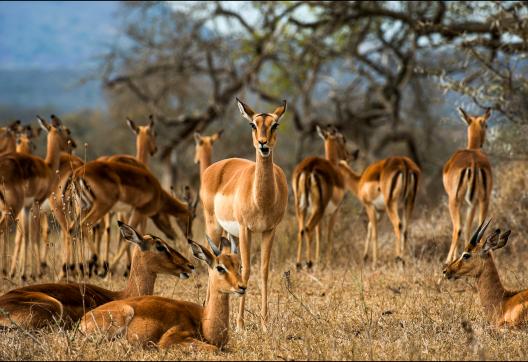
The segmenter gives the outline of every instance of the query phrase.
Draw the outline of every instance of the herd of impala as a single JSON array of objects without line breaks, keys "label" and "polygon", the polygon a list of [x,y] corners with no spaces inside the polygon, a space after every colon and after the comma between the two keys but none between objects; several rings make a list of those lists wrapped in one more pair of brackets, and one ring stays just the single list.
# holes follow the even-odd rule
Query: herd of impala
[{"label": "herd of impala", "polygon": [[[0,297],[0,328],[39,328],[55,323],[67,328],[78,323],[83,334],[103,333],[110,338],[126,337],[129,341],[144,344],[154,343],[163,348],[175,345],[186,345],[215,351],[227,344],[229,333],[229,294],[241,296],[236,324],[238,329],[244,329],[245,294],[249,279],[251,243],[255,234],[261,234],[261,327],[266,330],[268,313],[267,288],[271,251],[277,228],[287,210],[288,184],[285,173],[273,160],[280,121],[286,110],[286,100],[271,113],[257,113],[237,98],[237,105],[242,115],[249,123],[256,160],[231,158],[212,163],[213,143],[220,139],[222,131],[210,136],[195,135],[195,161],[200,167],[200,197],[204,213],[207,247],[191,240],[191,227],[198,199],[188,191],[183,200],[164,190],[149,168],[149,159],[157,150],[153,118],[146,126],[138,126],[128,118],[127,123],[136,135],[136,156],[112,155],[85,162],[71,153],[75,145],[69,130],[52,114],[50,123],[37,116],[41,127],[47,134],[47,152],[45,160],[32,154],[34,139],[39,133],[16,122],[0,129],[0,231],[3,235],[1,269],[5,277],[35,278],[46,272],[48,247],[47,217],[41,217],[41,211],[49,207],[62,230],[63,262],[59,283],[35,284],[12,290]],[[334,126],[316,127],[324,142],[325,157],[307,157],[295,167],[291,176],[298,231],[296,267],[310,269],[319,262],[323,218],[328,215],[326,253],[333,253],[332,233],[338,212],[347,191],[351,191],[365,208],[368,218],[368,228],[363,257],[368,260],[370,244],[373,264],[378,260],[377,223],[381,212],[386,211],[395,232],[395,259],[402,262],[421,172],[418,166],[408,157],[390,157],[373,163],[359,174],[349,165],[357,159],[358,151],[348,151],[345,137]],[[468,148],[456,151],[444,165],[443,177],[453,229],[444,275],[449,279],[465,275],[477,277],[481,302],[489,319],[497,325],[517,326],[528,319],[528,291],[510,292],[502,286],[491,251],[505,246],[510,233],[496,230],[483,237],[490,222],[486,220],[492,187],[492,173],[488,158],[482,150],[490,111],[480,116],[472,116],[458,108],[468,127]],[[205,305],[152,295],[157,274],[165,273],[187,280],[194,270],[194,265],[166,242],[145,232],[148,217],[171,240],[177,236],[170,222],[172,217],[187,240],[193,256],[208,265],[209,278]],[[129,255],[127,288],[117,292],[86,283],[82,276],[96,274],[103,276],[112,271],[125,252]],[[119,221],[120,245],[112,261],[109,257],[111,216],[117,212]],[[9,229],[15,220],[17,225],[14,249],[8,252]],[[456,257],[458,240],[463,230],[467,245],[460,257]],[[480,226],[470,234],[477,205]],[[460,219],[463,206],[467,214],[463,228]],[[306,246],[306,261],[302,262],[303,240]],[[316,241],[314,257],[311,244],[315,232]],[[26,270],[28,263],[31,268],[30,276]]]}]

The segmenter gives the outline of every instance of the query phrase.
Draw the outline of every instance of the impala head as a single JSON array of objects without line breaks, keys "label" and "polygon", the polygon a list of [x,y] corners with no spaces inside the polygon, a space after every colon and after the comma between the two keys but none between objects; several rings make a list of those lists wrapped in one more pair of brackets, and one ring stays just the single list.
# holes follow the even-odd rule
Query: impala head
[{"label": "impala head", "polygon": [[280,119],[286,110],[286,101],[284,100],[282,105],[276,108],[273,113],[256,113],[246,104],[241,101],[237,98],[238,107],[243,117],[248,120],[252,130],[253,145],[262,157],[266,158],[270,156],[277,139],[277,127],[278,129]]},{"label": "impala head", "polygon": [[194,132],[194,137],[196,145],[195,152],[194,163],[196,164],[200,162],[201,155],[207,155],[209,158],[212,152],[212,147],[214,143],[220,138],[223,132],[223,129],[210,136],[203,136],[198,132]]},{"label": "impala head", "polygon": [[[139,247],[138,255],[141,259],[143,264],[148,266],[149,270],[155,273],[175,275],[181,279],[187,279],[194,270],[194,266],[181,254],[168,245],[165,241],[155,236],[149,234],[141,235],[130,226],[118,220],[120,232],[123,238]],[[135,253],[134,258],[137,257]]]},{"label": "impala head", "polygon": [[207,235],[206,237],[212,252],[207,248],[189,239],[187,239],[192,249],[193,256],[198,259],[204,261],[208,265],[209,271],[210,285],[214,285],[216,290],[228,294],[235,294],[239,296],[244,295],[246,290],[246,285],[243,281],[241,274],[241,262],[237,246],[233,238],[228,239],[221,237],[221,246],[217,247]]},{"label": "impala head", "polygon": [[346,140],[343,134],[333,125],[330,124],[323,128],[316,124],[316,130],[319,136],[323,139],[325,146],[325,150],[326,154],[332,154],[336,156],[338,160],[351,160],[353,155],[347,149],[346,144]]},{"label": "impala head", "polygon": [[468,128],[468,143],[471,144],[470,148],[476,147],[477,148],[482,148],[484,144],[485,139],[485,135],[487,127],[487,122],[491,114],[491,110],[489,107],[484,114],[479,116],[474,116],[467,114],[460,106],[458,109],[461,119],[467,124]]},{"label": "impala head", "polygon": [[36,149],[36,145],[33,141],[33,139],[38,137],[43,129],[39,128],[35,130],[29,125],[27,125],[22,128],[21,132],[18,133],[17,138],[17,152],[24,153],[32,153]]},{"label": "impala head", "polygon": [[41,128],[48,134],[48,144],[57,144],[60,150],[66,152],[70,151],[72,147],[75,147],[75,144],[72,139],[70,134],[70,130],[63,126],[62,122],[56,115],[51,115],[51,124],[47,123],[43,118],[37,115],[37,119]]},{"label": "impala head", "polygon": [[147,148],[148,153],[152,156],[157,152],[156,133],[154,126],[154,120],[153,115],[149,115],[149,123],[145,126],[137,126],[134,121],[127,117],[127,124],[137,137],[136,141],[138,149],[142,145]]},{"label": "impala head", "polygon": [[21,120],[17,120],[12,123],[8,126],[0,127],[0,151],[7,151],[11,152],[15,151],[16,145],[16,137],[20,129]]},{"label": "impala head", "polygon": [[479,226],[471,238],[460,257],[449,264],[444,270],[444,276],[449,279],[456,279],[462,276],[467,276],[478,277],[482,273],[485,263],[491,256],[491,251],[504,247],[506,244],[511,231],[509,230],[503,233],[498,229],[488,234],[487,238],[482,237],[490,221],[488,222]]}]

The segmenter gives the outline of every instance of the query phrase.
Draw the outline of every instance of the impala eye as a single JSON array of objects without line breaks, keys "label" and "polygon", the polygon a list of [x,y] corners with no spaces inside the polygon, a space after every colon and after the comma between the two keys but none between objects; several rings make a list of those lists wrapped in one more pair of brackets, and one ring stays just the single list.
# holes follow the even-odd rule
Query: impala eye
[{"label": "impala eye", "polygon": [[257,127],[254,123],[250,123],[251,126],[254,131],[255,129],[256,131]]},{"label": "impala eye", "polygon": [[271,127],[271,131],[274,131],[278,128],[279,124],[280,123],[274,123]]},{"label": "impala eye", "polygon": [[226,269],[221,266],[217,266],[216,268],[218,272],[222,274],[226,273]]},{"label": "impala eye", "polygon": [[156,249],[161,252],[168,252],[167,248],[163,245],[159,243],[156,243]]},{"label": "impala eye", "polygon": [[471,256],[471,254],[469,253],[465,253],[462,255],[463,259],[469,259]]}]

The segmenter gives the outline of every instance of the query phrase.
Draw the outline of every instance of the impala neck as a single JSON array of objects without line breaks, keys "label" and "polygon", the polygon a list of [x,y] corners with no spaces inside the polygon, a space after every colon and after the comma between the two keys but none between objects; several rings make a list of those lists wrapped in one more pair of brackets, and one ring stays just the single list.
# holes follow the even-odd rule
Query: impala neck
[{"label": "impala neck", "polygon": [[223,346],[228,342],[229,334],[229,294],[223,293],[216,287],[211,275],[209,277],[209,299],[203,311],[202,322],[202,330],[204,338],[210,343],[217,346]]},{"label": "impala neck", "polygon": [[119,299],[147,295],[153,295],[156,277],[156,273],[149,271],[147,264],[141,257],[141,252],[137,246],[133,246],[133,256],[131,266],[130,274],[127,285],[123,291],[119,292]]},{"label": "impala neck", "polygon": [[478,149],[482,148],[482,140],[480,135],[478,131],[477,133],[472,127],[468,127],[468,138],[467,149]]},{"label": "impala neck", "polygon": [[199,152],[198,155],[198,159],[200,167],[200,178],[203,174],[203,173],[207,167],[211,164],[212,157],[212,153],[210,149],[206,149],[202,147]]},{"label": "impala neck", "polygon": [[51,131],[48,133],[47,144],[47,152],[45,162],[54,172],[59,169],[60,161],[60,153],[61,151],[58,138],[60,137],[55,131]]},{"label": "impala neck", "polygon": [[343,163],[339,163],[339,168],[341,172],[344,177],[347,188],[357,196],[359,191],[359,183],[361,176],[361,175],[355,173],[348,165],[344,165]]},{"label": "impala neck", "polygon": [[335,139],[326,139],[324,143],[325,147],[325,158],[329,161],[335,165],[337,165],[339,161],[339,156],[337,147],[337,143]]},{"label": "impala neck", "polygon": [[265,209],[270,207],[274,204],[276,191],[275,177],[274,173],[273,150],[268,158],[262,157],[258,151],[256,151],[256,159],[255,176],[253,184],[253,199],[259,209]]},{"label": "impala neck", "polygon": [[486,314],[490,320],[495,321],[502,313],[502,308],[505,298],[507,292],[504,288],[494,262],[492,254],[486,260],[482,271],[478,278],[477,286],[481,303]]},{"label": "impala neck", "polygon": [[143,163],[147,166],[150,156],[150,155],[148,151],[146,142],[143,141],[141,137],[137,137],[136,142],[136,159]]}]

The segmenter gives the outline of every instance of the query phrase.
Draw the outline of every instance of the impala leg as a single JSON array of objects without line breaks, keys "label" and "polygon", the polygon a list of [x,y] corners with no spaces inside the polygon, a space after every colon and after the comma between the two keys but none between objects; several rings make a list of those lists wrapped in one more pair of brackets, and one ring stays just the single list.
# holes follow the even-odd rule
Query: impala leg
[{"label": "impala leg", "polygon": [[[408,235],[408,227],[411,217],[414,206],[415,196],[413,190],[413,194],[408,196],[406,200],[405,201],[405,208],[403,214],[402,223],[403,229],[401,243],[401,253],[403,254],[405,249],[405,245],[407,241]],[[413,181],[413,182],[417,182],[414,179],[413,177]]]},{"label": "impala leg", "polygon": [[2,266],[2,275],[7,275],[8,265],[8,225],[7,218],[6,214],[4,214],[2,209],[2,213],[3,213],[0,217],[0,233],[3,240],[2,245],[2,252],[1,259],[0,259],[2,263],[1,268]]},{"label": "impala leg", "polygon": [[163,349],[177,346],[180,347],[188,347],[205,351],[213,352],[218,351],[218,347],[211,344],[206,343],[194,338],[190,337],[188,332],[182,332],[181,326],[176,326],[167,330],[161,337],[158,343],[158,346]]},{"label": "impala leg", "polygon": [[104,255],[102,251],[101,251],[103,262],[103,270],[99,276],[104,278],[108,274],[109,268],[109,254],[111,239],[111,229],[113,212],[110,212],[105,215],[104,220],[105,220],[104,237],[103,246],[104,244]]},{"label": "impala leg", "polygon": [[366,210],[369,221],[369,231],[367,234],[367,240],[365,245],[364,260],[368,259],[368,251],[369,243],[373,244],[372,245],[373,259],[373,264],[375,264],[377,260],[377,213],[376,209],[372,206],[367,206]]},{"label": "impala leg", "polygon": [[31,212],[32,212],[31,219],[30,229],[31,235],[31,244],[33,249],[32,256],[32,278],[35,279],[41,275],[40,266],[40,251],[41,247],[40,238],[40,206],[38,202],[33,205]]},{"label": "impala leg", "polygon": [[402,235],[401,235],[403,227],[398,211],[398,203],[394,200],[387,208],[387,213],[393,227],[394,232],[396,237],[395,246],[395,255],[396,259],[402,259],[401,249],[401,239]]},{"label": "impala leg", "polygon": [[268,288],[268,283],[269,267],[271,255],[271,251],[274,239],[275,229],[264,232],[262,235],[261,258],[261,324],[264,331],[268,330],[266,326],[268,319],[268,304],[267,300]]},{"label": "impala leg", "polygon": [[23,211],[24,215],[23,216],[23,239],[21,267],[22,267],[21,274],[22,281],[27,279],[26,272],[27,264],[28,260],[29,242],[29,235],[30,231],[29,227],[30,219],[30,209],[24,206]]},{"label": "impala leg", "polygon": [[302,246],[305,233],[304,229],[305,225],[305,213],[297,207],[296,208],[296,213],[298,224],[297,243],[296,266],[297,271],[301,270],[302,266],[301,262],[302,254]]},{"label": "impala leg", "polygon": [[40,258],[40,262],[41,272],[42,274],[48,267],[47,262],[48,258],[49,244],[49,232],[50,234],[48,215],[44,213],[45,214],[41,214],[40,221],[40,225],[41,233],[43,241],[43,246],[42,253]]},{"label": "impala leg", "polygon": [[[252,233],[250,231],[247,227],[240,225],[239,246],[241,258],[242,270],[242,279],[247,288],[250,275],[250,253]],[[240,299],[238,319],[237,320],[237,329],[242,330],[244,329],[244,317],[245,301],[246,295],[244,294]]]},{"label": "impala leg", "polygon": [[446,264],[450,262],[454,259],[456,252],[458,240],[460,236],[460,211],[458,203],[455,198],[450,198],[449,203],[449,209],[450,215],[452,222],[453,228],[451,245],[445,262]]},{"label": "impala leg", "polygon": [[466,212],[466,220],[464,226],[464,233],[465,243],[469,242],[471,231],[472,233],[472,225],[476,210],[476,203],[475,203],[468,205]]},{"label": "impala leg", "polygon": [[484,221],[487,216],[488,212],[489,202],[489,198],[483,198],[479,200],[479,225],[481,225]]},{"label": "impala leg", "polygon": [[327,229],[328,247],[327,252],[327,260],[331,260],[334,250],[334,245],[333,232],[335,224],[337,219],[338,209],[334,212],[334,213],[330,215],[328,222]]},{"label": "impala leg", "polygon": [[[125,252],[127,251],[129,244],[125,242],[120,238],[119,249],[116,254],[112,260],[110,264],[110,271],[114,271],[117,264]],[[142,214],[135,210],[133,210],[133,211],[129,218],[128,223],[131,227],[136,228],[140,222],[143,216]],[[127,269],[129,269],[131,265],[127,265]]]},{"label": "impala leg", "polygon": [[16,273],[17,266],[20,262],[21,257],[20,252],[23,248],[24,226],[24,222],[25,214],[23,210],[19,214],[18,222],[16,226],[15,243],[12,257],[11,261],[11,265],[9,274],[11,278],[15,277]]}]

